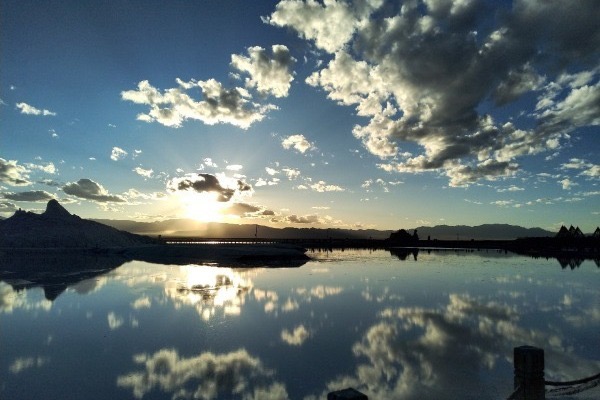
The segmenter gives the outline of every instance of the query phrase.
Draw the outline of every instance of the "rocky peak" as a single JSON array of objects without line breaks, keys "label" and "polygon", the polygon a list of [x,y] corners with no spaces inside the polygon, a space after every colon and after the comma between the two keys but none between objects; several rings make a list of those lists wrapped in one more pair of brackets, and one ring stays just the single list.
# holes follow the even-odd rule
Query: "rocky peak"
[{"label": "rocky peak", "polygon": [[53,199],[47,203],[46,211],[42,215],[46,217],[59,218],[67,218],[72,216],[65,208],[61,206],[57,200]]}]

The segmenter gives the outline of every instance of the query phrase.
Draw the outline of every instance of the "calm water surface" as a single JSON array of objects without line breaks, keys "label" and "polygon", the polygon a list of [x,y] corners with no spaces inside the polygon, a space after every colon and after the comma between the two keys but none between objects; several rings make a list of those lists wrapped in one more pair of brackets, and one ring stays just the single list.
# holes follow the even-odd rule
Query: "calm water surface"
[{"label": "calm water surface", "polygon": [[588,260],[575,268],[564,268],[555,260],[537,259],[487,252],[466,253],[421,251],[418,256],[354,250],[312,254],[315,259],[298,268],[227,268],[204,265],[162,265],[133,261],[99,275],[94,264],[85,275],[49,278],[43,288],[14,279],[0,282],[0,399],[189,399],[325,399],[327,392],[353,386],[373,399],[505,399],[512,391],[512,347],[528,344],[545,348],[547,379],[568,381],[600,372],[600,267]]}]

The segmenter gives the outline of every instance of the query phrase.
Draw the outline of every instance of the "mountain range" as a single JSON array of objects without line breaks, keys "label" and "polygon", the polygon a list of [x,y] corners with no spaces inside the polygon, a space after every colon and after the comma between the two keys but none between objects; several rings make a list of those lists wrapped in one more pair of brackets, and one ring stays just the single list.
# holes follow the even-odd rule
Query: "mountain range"
[{"label": "mountain range", "polygon": [[50,200],[44,213],[40,214],[19,210],[11,217],[0,221],[0,248],[99,248],[132,247],[155,242],[150,238],[123,231],[89,220],[71,214],[55,200]]},{"label": "mountain range", "polygon": [[[326,229],[310,228],[296,228],[292,227],[276,228],[260,225],[248,224],[206,223],[188,219],[174,219],[152,222],[140,222],[125,220],[95,219],[95,221],[126,231],[138,234],[154,236],[158,235],[215,238],[255,238],[284,239],[316,239],[321,238],[346,239],[387,239],[394,230],[357,229],[359,230],[335,228]],[[526,228],[519,226],[504,224],[485,224],[477,226],[456,226],[440,225],[431,227],[421,226],[416,228],[420,239],[457,240],[511,240],[522,237],[542,237],[555,236],[556,233],[539,228]],[[408,229],[411,233],[415,229]]]}]

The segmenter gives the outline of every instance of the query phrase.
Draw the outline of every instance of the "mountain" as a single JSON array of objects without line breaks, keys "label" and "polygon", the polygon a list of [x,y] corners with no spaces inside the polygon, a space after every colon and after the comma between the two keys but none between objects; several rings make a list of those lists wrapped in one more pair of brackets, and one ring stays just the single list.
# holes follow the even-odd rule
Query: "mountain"
[{"label": "mountain", "polygon": [[478,240],[510,240],[527,237],[548,237],[555,236],[556,233],[539,228],[526,228],[519,226],[504,224],[486,224],[477,226],[468,226],[460,225],[456,226],[440,225],[432,227],[422,226],[416,228],[420,239],[425,241],[429,236],[432,240],[436,239],[441,240],[469,240],[473,239]]},{"label": "mountain", "polygon": [[154,242],[150,238],[126,232],[92,221],[83,219],[70,213],[55,200],[50,200],[44,213],[40,214],[19,210],[12,216],[0,222],[0,248],[94,248],[131,247]]},{"label": "mountain", "polygon": [[[345,239],[387,239],[393,231],[389,230],[361,229],[362,230],[342,229],[294,228],[295,227],[275,228],[261,225],[247,224],[206,223],[188,219],[174,219],[152,222],[139,222],[124,220],[97,219],[96,221],[123,230],[138,234],[151,235],[182,236],[212,238],[254,238],[256,233],[258,238],[279,239],[315,239],[322,238]],[[517,226],[502,224],[488,224],[473,227],[467,226],[452,226],[442,225],[431,227],[422,226],[417,228],[419,237],[423,240],[429,236],[433,239],[446,240],[456,240],[457,236],[462,240],[509,240],[521,237],[537,237],[554,236],[556,233],[537,228],[525,228]],[[411,234],[414,229],[410,229]]]}]

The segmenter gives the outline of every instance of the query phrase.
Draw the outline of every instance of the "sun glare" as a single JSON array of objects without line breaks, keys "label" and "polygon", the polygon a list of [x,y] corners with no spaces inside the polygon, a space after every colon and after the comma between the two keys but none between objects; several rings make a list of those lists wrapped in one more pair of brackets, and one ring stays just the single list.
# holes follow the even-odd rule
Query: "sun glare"
[{"label": "sun glare", "polygon": [[225,207],[226,203],[217,201],[217,195],[214,193],[196,193],[182,192],[180,195],[180,200],[183,208],[184,208],[186,217],[199,221],[206,222],[219,222],[223,220],[223,216],[221,212]]}]

